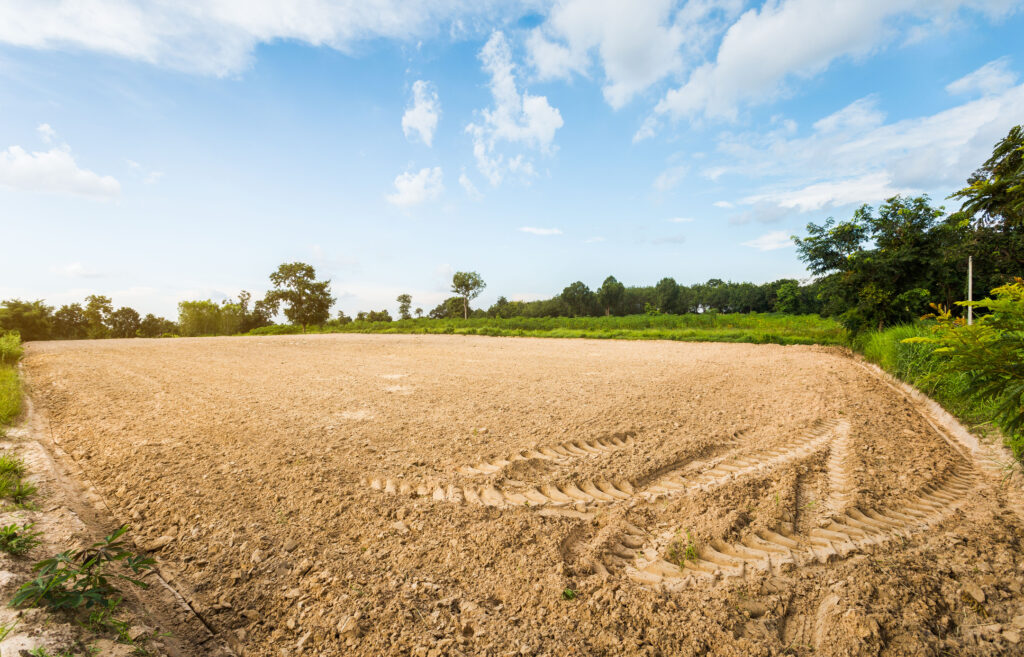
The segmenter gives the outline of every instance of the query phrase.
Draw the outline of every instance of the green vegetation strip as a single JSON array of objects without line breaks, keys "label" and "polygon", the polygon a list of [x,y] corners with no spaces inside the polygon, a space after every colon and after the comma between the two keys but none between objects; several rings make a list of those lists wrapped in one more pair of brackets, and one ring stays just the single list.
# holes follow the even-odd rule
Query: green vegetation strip
[{"label": "green vegetation strip", "polygon": [[[389,322],[353,322],[348,324],[308,328],[307,332],[330,333],[439,334],[567,338],[675,340],[679,341],[841,345],[847,343],[847,332],[836,321],[815,315],[749,314],[728,314],[706,313],[679,315],[633,315],[621,317],[550,317],[528,318],[412,319]],[[249,335],[271,335],[301,333],[300,326],[275,325],[252,330]]]}]

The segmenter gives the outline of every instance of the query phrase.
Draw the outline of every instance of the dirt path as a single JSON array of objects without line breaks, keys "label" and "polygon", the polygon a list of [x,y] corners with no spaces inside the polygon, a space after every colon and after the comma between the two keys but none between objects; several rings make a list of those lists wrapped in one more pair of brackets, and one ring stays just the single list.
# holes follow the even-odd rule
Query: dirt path
[{"label": "dirt path", "polygon": [[80,467],[114,517],[136,525],[141,542],[158,553],[165,577],[219,636],[245,654],[539,655],[1024,654],[1024,560],[1019,480],[1003,476],[1000,451],[982,445],[932,407],[839,350],[803,347],[427,336],[334,336],[30,343],[25,363],[31,394],[52,427],[54,440]]}]

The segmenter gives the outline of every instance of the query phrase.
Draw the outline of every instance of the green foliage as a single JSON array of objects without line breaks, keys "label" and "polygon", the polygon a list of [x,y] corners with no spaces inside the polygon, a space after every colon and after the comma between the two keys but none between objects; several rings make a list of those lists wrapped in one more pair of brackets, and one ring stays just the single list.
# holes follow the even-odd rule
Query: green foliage
[{"label": "green foliage", "polygon": [[601,285],[596,294],[596,299],[600,308],[604,310],[604,315],[618,315],[622,313],[625,299],[625,286],[621,283],[613,276],[608,276]]},{"label": "green foliage", "polygon": [[290,322],[301,326],[304,332],[309,325],[319,325],[324,323],[330,318],[330,309],[336,299],[330,295],[330,281],[317,281],[315,270],[311,265],[299,262],[281,264],[269,277],[274,287],[265,295],[264,306],[274,312],[283,304],[283,312]]},{"label": "green foliage", "polygon": [[109,328],[107,323],[110,316],[113,311],[112,303],[110,298],[102,295],[90,295],[86,297],[86,304],[83,313],[87,322],[86,337],[96,339],[109,337]]},{"label": "green foliage", "polygon": [[830,217],[823,225],[807,224],[808,237],[795,239],[799,255],[813,273],[826,276],[823,293],[829,298],[826,311],[839,315],[843,324],[854,333],[912,320],[924,312],[930,300],[950,300],[957,290],[950,269],[936,266],[948,244],[949,232],[938,222],[943,209],[931,207],[928,197],[905,198],[897,196],[889,199],[875,214],[867,204],[856,211],[852,219],[838,223]]},{"label": "green foliage", "polygon": [[463,318],[468,318],[469,314],[469,301],[476,298],[486,286],[486,284],[477,272],[456,272],[453,276],[451,292],[460,296],[463,303]]},{"label": "green foliage", "polygon": [[408,294],[401,294],[395,299],[399,304],[399,313],[400,319],[411,319],[411,315],[410,311],[412,302],[412,297]]},{"label": "green foliage", "polygon": [[51,338],[59,339],[82,339],[88,337],[89,321],[81,304],[75,303],[61,306],[53,315]]},{"label": "green foliage", "polygon": [[[702,313],[681,315],[644,315],[584,317],[475,317],[467,320],[460,317],[448,319],[414,319],[383,323],[356,322],[346,325],[323,326],[321,332],[443,334],[546,337],[563,338],[648,339],[789,344],[846,344],[847,332],[837,322],[814,315],[796,316],[757,313],[735,314]],[[298,332],[298,327],[292,327],[291,332]],[[261,330],[252,334],[264,334]]]},{"label": "green foliage", "polygon": [[242,318],[241,307],[237,304],[218,304],[210,300],[198,300],[194,301],[183,301],[178,304],[178,325],[181,336],[232,335],[238,332],[242,325]]},{"label": "green foliage", "polygon": [[673,278],[667,277],[660,280],[655,286],[654,292],[655,300],[654,306],[662,313],[678,313],[680,310],[679,304],[680,296],[679,286]]},{"label": "green foliage", "polygon": [[0,364],[14,365],[23,355],[23,349],[21,345],[21,338],[19,332],[15,331],[9,331],[4,333],[0,333]]},{"label": "green foliage", "polygon": [[170,334],[174,334],[179,331],[178,326],[173,322],[164,318],[156,316],[150,313],[145,316],[141,321],[137,333],[140,337],[149,338],[155,338]]},{"label": "green foliage", "polygon": [[41,543],[39,539],[41,532],[32,531],[35,523],[25,523],[19,527],[16,523],[5,526],[0,526],[0,550],[16,556],[24,554]]},{"label": "green foliage", "polygon": [[0,302],[0,332],[18,332],[24,341],[43,340],[49,337],[51,322],[52,307],[48,306],[41,300],[29,302],[16,299]]},{"label": "green foliage", "polygon": [[578,592],[571,588],[565,588],[562,592],[561,596],[563,600],[571,601],[578,597]]},{"label": "green foliage", "polygon": [[462,318],[464,314],[465,302],[462,297],[450,297],[430,311],[428,316],[433,319],[449,319]]},{"label": "green foliage", "polygon": [[944,372],[968,375],[971,379],[970,398],[994,404],[994,420],[1010,437],[1024,433],[1024,279],[1018,278],[1015,282],[992,290],[994,297],[971,303],[962,301],[960,305],[986,308],[990,313],[980,317],[973,325],[968,325],[961,319],[953,318],[949,310],[939,309],[932,337],[913,337],[910,342],[923,343],[935,346],[934,354]]},{"label": "green foliage", "polygon": [[[148,588],[148,584],[135,577],[148,571],[154,563],[153,559],[137,555],[127,549],[122,537],[129,529],[128,525],[124,525],[109,536],[87,548],[66,551],[32,565],[36,576],[21,586],[15,593],[10,604],[14,607],[41,606],[56,610],[77,610],[97,608],[111,611],[119,605],[121,599],[120,592],[116,585],[117,581],[125,581],[141,588]],[[115,567],[130,571],[131,575],[111,571]]]},{"label": "green foliage", "polygon": [[17,370],[14,366],[0,364],[0,426],[9,423],[20,414],[21,407],[21,386]]},{"label": "green foliage", "polygon": [[573,317],[584,316],[591,314],[595,301],[595,295],[582,281],[576,281],[565,288],[561,294],[560,297],[569,310],[569,314]]},{"label": "green foliage", "polygon": [[393,319],[387,310],[383,310],[379,311],[359,311],[354,321],[357,322],[392,322]]},{"label": "green foliage", "polygon": [[107,322],[109,329],[109,336],[115,338],[131,338],[136,336],[142,325],[142,320],[138,312],[129,307],[122,307],[110,313]]}]

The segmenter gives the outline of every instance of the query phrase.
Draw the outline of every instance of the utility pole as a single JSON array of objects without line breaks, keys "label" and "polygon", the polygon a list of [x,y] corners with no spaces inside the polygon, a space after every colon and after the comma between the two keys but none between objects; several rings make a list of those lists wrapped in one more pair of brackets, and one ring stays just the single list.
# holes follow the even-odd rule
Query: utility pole
[{"label": "utility pole", "polygon": [[[968,302],[973,302],[973,260],[972,256],[969,256],[968,271]],[[973,321],[973,307],[969,305],[967,310],[968,314],[967,321],[968,325],[972,325]]]}]

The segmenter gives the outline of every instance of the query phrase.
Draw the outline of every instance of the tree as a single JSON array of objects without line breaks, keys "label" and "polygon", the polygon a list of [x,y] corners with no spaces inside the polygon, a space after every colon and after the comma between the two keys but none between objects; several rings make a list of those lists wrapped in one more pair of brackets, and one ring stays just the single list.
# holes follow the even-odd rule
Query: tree
[{"label": "tree", "polygon": [[948,278],[939,264],[948,234],[937,223],[943,209],[931,207],[927,195],[914,198],[897,196],[889,199],[875,214],[867,204],[855,211],[852,219],[837,223],[830,217],[823,225],[807,224],[808,237],[794,238],[799,256],[814,274],[827,276],[822,282],[822,294],[827,297],[826,308],[840,316],[840,321],[853,332],[909,321],[921,315],[930,300],[940,300],[951,295]]},{"label": "tree", "polygon": [[50,338],[52,307],[48,306],[41,300],[29,302],[16,299],[0,302],[0,331],[19,331],[22,341],[43,340]]},{"label": "tree", "polygon": [[408,294],[400,294],[396,299],[399,304],[399,311],[400,319],[406,320],[407,319],[411,319],[410,307],[411,309],[412,297]]},{"label": "tree", "polygon": [[604,281],[598,290],[596,296],[598,304],[604,309],[604,314],[607,316],[614,314],[619,314],[625,297],[625,286],[621,283],[613,276],[608,276]]},{"label": "tree", "polygon": [[451,291],[461,297],[463,301],[463,317],[468,319],[469,311],[469,301],[476,298],[486,286],[481,276],[476,272],[456,272],[453,277]]},{"label": "tree", "polygon": [[428,316],[433,319],[451,319],[463,316],[464,310],[464,297],[456,296],[450,297],[441,303],[429,312]]},{"label": "tree", "polygon": [[174,323],[162,317],[158,317],[149,312],[142,320],[138,332],[141,337],[148,338],[155,338],[160,337],[166,334],[173,334],[177,331],[177,327]]},{"label": "tree", "polygon": [[129,307],[122,307],[109,314],[108,320],[111,337],[118,338],[127,338],[136,337],[136,333],[140,329],[142,320],[137,311]]},{"label": "tree", "polygon": [[779,286],[776,292],[776,298],[774,308],[776,312],[787,314],[798,314],[801,309],[801,301],[799,284],[795,281],[786,281]]},{"label": "tree", "polygon": [[594,300],[594,293],[581,281],[577,281],[564,288],[560,296],[562,300],[568,308],[571,316],[586,316]]},{"label": "tree", "polygon": [[281,304],[285,304],[284,313],[291,323],[301,325],[304,334],[308,325],[325,323],[330,316],[330,309],[336,299],[330,295],[330,281],[316,281],[316,275],[313,267],[303,262],[283,263],[270,277],[273,286],[264,299],[266,306],[276,312]]},{"label": "tree", "polygon": [[85,298],[86,305],[84,310],[84,314],[88,324],[87,333],[87,337],[95,339],[108,337],[109,331],[107,323],[109,317],[113,310],[111,299],[108,297],[100,295],[90,295]]},{"label": "tree", "polygon": [[198,336],[221,335],[226,334],[224,323],[224,311],[222,307],[211,300],[197,300],[193,301],[183,301],[178,304],[178,325],[182,336]]},{"label": "tree", "polygon": [[52,337],[59,339],[81,339],[86,338],[88,334],[89,322],[81,305],[76,303],[61,306],[53,315],[52,328]]},{"label": "tree", "polygon": [[239,299],[238,303],[241,313],[241,320],[237,331],[241,333],[246,333],[254,329],[270,325],[274,310],[262,299],[258,300],[254,303],[251,312],[249,306],[252,296],[247,290],[241,290],[239,294]]},{"label": "tree", "polygon": [[675,313],[678,311],[679,293],[679,286],[673,278],[667,277],[660,280],[655,287],[654,293],[656,306],[662,313]]},{"label": "tree", "polygon": [[421,318],[423,315],[423,309],[419,307],[417,307],[414,311],[417,318]]}]

